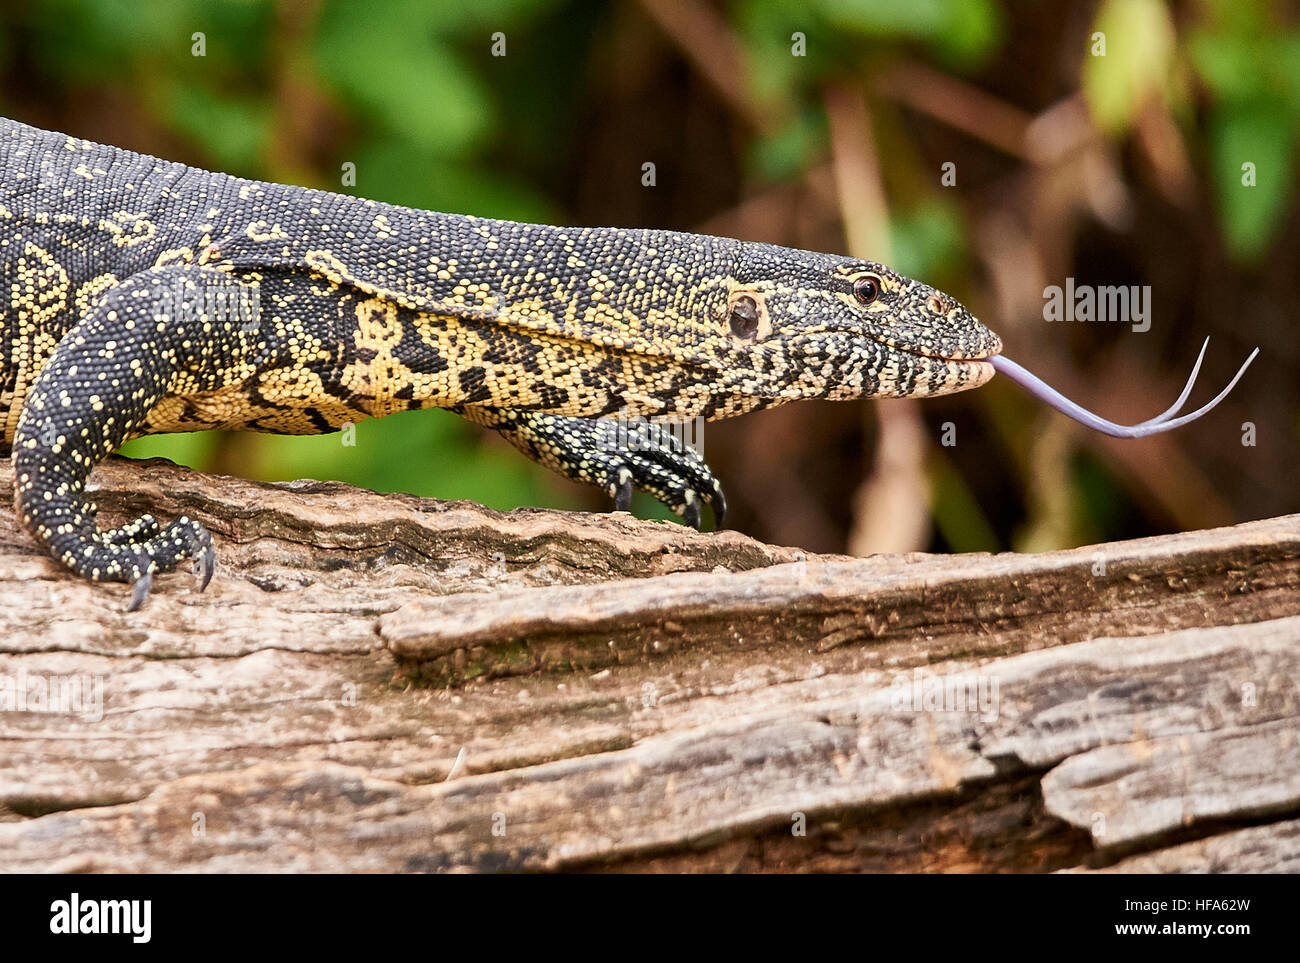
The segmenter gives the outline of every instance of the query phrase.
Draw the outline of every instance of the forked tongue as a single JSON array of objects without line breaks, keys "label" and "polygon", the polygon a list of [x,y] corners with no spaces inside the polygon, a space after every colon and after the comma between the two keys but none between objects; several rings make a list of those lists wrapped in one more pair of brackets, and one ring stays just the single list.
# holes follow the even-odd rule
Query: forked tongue
[{"label": "forked tongue", "polygon": [[1175,417],[1189,396],[1200,369],[1208,344],[1207,338],[1184,389],[1174,404],[1159,416],[1134,425],[1121,425],[1105,419],[1083,408],[1010,359],[1000,355],[985,359],[999,372],[1023,387],[1033,395],[1064,414],[1093,429],[1114,437],[1138,438],[1174,429],[1197,419],[1214,409],[1232,390],[1259,353],[1259,348],[1255,348],[1225,388],[1209,402],[1193,412]]}]

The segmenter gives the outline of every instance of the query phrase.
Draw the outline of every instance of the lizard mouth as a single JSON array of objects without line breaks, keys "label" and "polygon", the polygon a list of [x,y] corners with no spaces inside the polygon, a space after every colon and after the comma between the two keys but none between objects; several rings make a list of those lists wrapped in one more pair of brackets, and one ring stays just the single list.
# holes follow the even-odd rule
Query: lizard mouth
[{"label": "lizard mouth", "polygon": [[868,317],[837,315],[814,319],[812,324],[797,332],[797,341],[807,341],[814,352],[828,342],[844,339],[859,342],[869,340],[897,353],[939,362],[986,362],[1002,352],[1003,345],[998,335],[983,324],[967,308],[942,295],[947,309],[941,311],[928,304],[924,306],[909,302],[887,312]]},{"label": "lizard mouth", "polygon": [[953,343],[928,344],[924,339],[909,341],[878,331],[864,331],[860,328],[828,326],[802,331],[796,342],[802,346],[819,347],[825,345],[828,336],[859,340],[866,338],[895,352],[917,358],[957,365],[979,366],[989,368],[987,378],[992,376],[990,361],[1002,353],[1002,344],[997,335],[986,329],[982,332],[983,337],[969,347]]},{"label": "lizard mouth", "polygon": [[956,358],[926,355],[913,355],[926,358],[927,362],[948,373],[948,380],[959,384],[961,390],[979,387],[991,381],[997,370],[992,355],[976,358]]},{"label": "lizard mouth", "polygon": [[[992,380],[996,372],[993,360],[1001,351],[1001,342],[993,333],[983,329],[964,339],[941,340],[933,337],[906,342],[894,332],[865,331],[860,327],[827,325],[803,331],[790,345],[811,362],[841,366],[844,371],[879,369],[883,378],[874,393],[881,397],[944,395],[982,386]],[[845,398],[858,396],[849,392]]]},{"label": "lizard mouth", "polygon": [[985,329],[978,333],[982,336],[969,347],[947,344],[930,347],[923,343],[909,345],[901,343],[892,338],[877,336],[873,339],[896,350],[917,356],[948,362],[977,364],[989,362],[1003,351],[1000,338],[992,332]]}]

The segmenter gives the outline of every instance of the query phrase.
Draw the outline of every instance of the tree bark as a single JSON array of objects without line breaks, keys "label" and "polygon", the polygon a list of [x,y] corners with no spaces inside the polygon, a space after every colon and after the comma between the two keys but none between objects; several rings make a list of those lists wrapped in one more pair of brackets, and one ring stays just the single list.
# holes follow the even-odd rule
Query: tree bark
[{"label": "tree bark", "polygon": [[93,476],[105,525],[150,511],[163,520],[189,513],[214,532],[220,566],[206,593],[188,572],[160,576],[142,611],[125,614],[127,586],[87,584],[69,575],[16,527],[10,462],[0,464],[0,870],[255,871],[616,870],[1297,872],[1300,855],[1300,516],[1038,555],[829,557],[617,514],[503,511],[314,482],[261,484],[197,473],[167,464],[110,459]]}]

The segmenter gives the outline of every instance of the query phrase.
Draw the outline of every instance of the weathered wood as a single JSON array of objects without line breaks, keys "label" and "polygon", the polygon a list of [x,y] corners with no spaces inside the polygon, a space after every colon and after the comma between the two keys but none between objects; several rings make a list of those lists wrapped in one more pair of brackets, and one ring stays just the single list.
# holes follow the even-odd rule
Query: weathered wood
[{"label": "weathered wood", "polygon": [[748,652],[870,646],[879,665],[899,657],[933,661],[959,656],[1002,654],[1114,633],[1143,634],[1219,622],[1251,621],[1300,614],[1300,528],[1293,519],[1216,531],[1029,556],[879,557],[849,560],[816,559],[736,573],[728,571],[533,589],[503,589],[491,607],[468,595],[421,599],[382,617],[378,630],[392,652],[427,678],[456,680],[475,674],[494,675],[573,665],[589,668],[664,655],[684,644],[722,649],[740,645]]},{"label": "weathered wood", "polygon": [[[102,720],[48,712],[0,712],[0,869],[253,870],[733,869],[1042,870],[1094,867],[1287,867],[1294,856],[1262,859],[1255,839],[1299,813],[1300,516],[1037,556],[825,558],[620,515],[508,512],[316,483],[263,485],[116,459],[96,472],[97,500],[110,520],[145,511],[195,515],[216,533],[221,565],[209,592],[198,595],[189,574],[166,575],[142,612],[123,614],[124,586],[90,586],[67,576],[14,527],[10,505],[0,506],[0,680],[97,678],[103,686]],[[982,711],[900,703],[948,674],[987,697]],[[9,491],[8,462],[0,462],[0,490]]]},{"label": "weathered wood", "polygon": [[1272,723],[1154,739],[1144,738],[1121,745],[1106,746],[1068,759],[1045,776],[1043,790],[1047,811],[1080,827],[1089,827],[1098,846],[1125,847],[1218,820],[1283,815],[1300,811],[1300,720],[1293,716]]},{"label": "weathered wood", "polygon": [[1220,834],[1123,860],[1108,867],[1090,872],[1119,873],[1300,873],[1300,820],[1289,820]]}]

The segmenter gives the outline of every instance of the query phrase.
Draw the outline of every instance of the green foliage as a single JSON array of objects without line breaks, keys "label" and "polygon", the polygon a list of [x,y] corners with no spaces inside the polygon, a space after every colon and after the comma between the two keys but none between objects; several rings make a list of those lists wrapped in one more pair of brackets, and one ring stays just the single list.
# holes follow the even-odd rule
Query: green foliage
[{"label": "green foliage", "polygon": [[[1215,98],[1208,125],[1211,154],[1211,178],[1222,215],[1225,246],[1239,261],[1257,261],[1271,250],[1294,189],[1297,131],[1300,126],[1300,34],[1274,32],[1262,16],[1263,4],[1243,2],[1219,29],[1203,28],[1192,34],[1188,45],[1191,61],[1203,82]],[[1253,185],[1245,182],[1244,164],[1254,165]]]},{"label": "green foliage", "polygon": [[814,7],[830,26],[843,34],[882,41],[912,40],[924,43],[940,58],[956,66],[973,66],[992,50],[1000,40],[1002,16],[999,8],[990,0],[818,0]]},{"label": "green foliage", "polygon": [[[211,432],[149,436],[132,441],[121,449],[121,454],[134,458],[165,457],[182,464],[206,466],[235,462],[238,475],[271,481],[316,478],[338,480],[382,492],[402,492],[433,497],[470,499],[501,510],[540,503],[564,508],[579,507],[571,496],[561,493],[554,477],[519,455],[505,443],[482,435],[466,422],[444,411],[398,413],[383,419],[361,421],[355,427],[354,444],[345,444],[346,434],[295,436]],[[218,447],[224,444],[232,447],[233,456],[218,461]]]},{"label": "green foliage", "polygon": [[424,154],[394,138],[381,137],[358,147],[352,154],[357,167],[356,194],[387,202],[426,209],[527,221],[547,222],[557,215],[554,207],[528,188],[489,170]]},{"label": "green foliage", "polygon": [[[1296,129],[1300,126],[1300,33],[1276,30],[1269,0],[1215,0],[1200,7],[1205,22],[1188,31],[1180,45],[1168,7],[1159,0],[1106,0],[1099,9],[1092,29],[1105,37],[1105,55],[1095,56],[1091,40],[1083,60],[1082,87],[1098,128],[1115,137],[1127,136],[1143,110],[1154,98],[1162,101],[1175,116],[1186,114],[1186,76],[1194,74],[1213,98],[1207,125],[1211,182],[1222,218],[1224,247],[1240,262],[1257,261],[1272,248],[1291,195],[1295,168]],[[1245,164],[1253,165],[1254,184],[1243,179]]]},{"label": "green foliage", "polygon": [[260,98],[223,96],[205,85],[189,82],[175,85],[164,94],[163,116],[171,127],[202,147],[216,168],[224,170],[255,170],[271,137],[273,116],[270,105]]},{"label": "green foliage", "polygon": [[[185,0],[141,4],[132,0],[49,0],[32,6],[41,61],[60,77],[74,84],[94,88],[115,83],[133,89],[143,80],[148,93],[186,77],[202,73],[227,82],[240,77],[246,85],[259,79],[260,69],[267,61],[273,7],[269,0],[212,2]],[[192,35],[199,31],[209,39],[205,58],[191,56]]]},{"label": "green foliage", "polygon": [[749,159],[749,166],[762,180],[771,181],[792,180],[801,175],[815,158],[825,150],[826,128],[824,113],[809,106],[793,115],[778,133],[769,137],[757,137],[753,143]]},{"label": "green foliage", "polygon": [[[735,7],[735,23],[749,53],[751,87],[760,102],[793,97],[829,75],[846,73],[878,56],[896,51],[900,45],[919,45],[944,64],[963,71],[979,66],[1000,46],[1003,34],[1003,14],[994,0],[744,0]],[[792,56],[792,35],[797,32],[805,35],[807,51],[803,57]]]},{"label": "green foliage", "polygon": [[[1224,239],[1231,253],[1245,261],[1257,260],[1271,250],[1293,189],[1295,150],[1294,121],[1279,98],[1267,97],[1256,101],[1217,106],[1211,114],[1209,127],[1212,151],[1212,171],[1224,222]],[[1254,185],[1244,183],[1243,164],[1254,164]]]},{"label": "green foliage", "polygon": [[1080,452],[1073,458],[1072,475],[1076,480],[1078,508],[1074,522],[1079,543],[1086,544],[1105,541],[1106,533],[1121,530],[1126,503],[1121,485],[1103,462],[1090,453]]},{"label": "green foliage", "polygon": [[1098,43],[1104,43],[1104,54],[1093,52],[1093,39],[1089,38],[1087,50],[1082,52],[1082,88],[1096,123],[1101,130],[1113,134],[1126,132],[1132,125],[1138,113],[1152,97],[1170,97],[1170,74],[1173,62],[1175,36],[1168,10],[1162,0],[1105,0],[1094,23],[1094,34],[1101,34]]},{"label": "green foliage", "polygon": [[928,279],[937,285],[945,271],[964,256],[965,236],[961,211],[956,203],[940,195],[935,195],[907,210],[894,216],[891,222],[892,266],[907,276]]},{"label": "green foliage", "polygon": [[933,454],[931,468],[931,502],[934,525],[952,552],[994,552],[1000,550],[999,539],[966,482],[942,453],[942,449],[936,449]]},{"label": "green foliage", "polygon": [[133,458],[165,458],[180,464],[198,467],[210,466],[221,435],[216,432],[153,435],[127,442],[119,451],[121,455]]},{"label": "green foliage", "polygon": [[382,12],[367,4],[333,2],[326,5],[313,47],[318,73],[348,101],[348,105],[386,133],[400,135],[404,141],[424,154],[460,156],[481,146],[493,124],[493,111],[483,81],[461,53],[438,36],[434,27],[439,5],[416,0],[403,0]]}]

